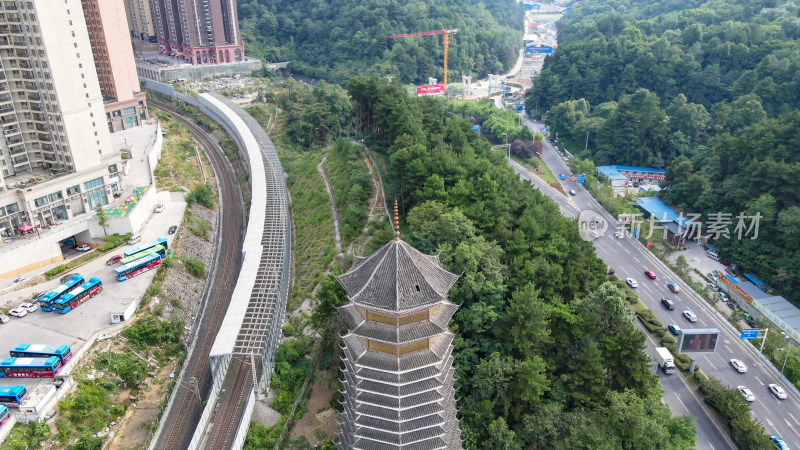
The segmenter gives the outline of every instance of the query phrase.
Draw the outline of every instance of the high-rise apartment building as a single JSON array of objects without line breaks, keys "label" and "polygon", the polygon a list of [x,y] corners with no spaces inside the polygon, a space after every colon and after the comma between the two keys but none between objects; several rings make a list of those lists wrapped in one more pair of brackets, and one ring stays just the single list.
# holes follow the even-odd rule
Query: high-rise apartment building
[{"label": "high-rise apartment building", "polygon": [[239,62],[244,60],[244,46],[239,33],[236,5],[236,0],[153,0],[151,9],[156,33],[161,53],[183,58],[193,64],[205,64]]},{"label": "high-rise apartment building", "polygon": [[81,0],[86,21],[98,79],[104,102],[104,107],[109,131],[113,132],[138,126],[147,118],[146,96],[141,90],[138,78],[123,0]]},{"label": "high-rise apartment building", "polygon": [[453,355],[453,334],[448,329],[448,322],[459,307],[447,300],[447,293],[459,277],[442,267],[437,256],[425,255],[400,239],[395,202],[395,239],[368,257],[357,259],[349,272],[337,277],[349,296],[349,302],[337,309],[348,324],[349,332],[344,336],[343,407],[339,449],[462,449],[462,443],[455,403]]},{"label": "high-rise apartment building", "polygon": [[156,43],[155,29],[151,12],[151,0],[125,0],[125,6],[131,40],[132,39]]},{"label": "high-rise apartment building", "polygon": [[34,0],[16,1],[2,0],[0,5],[0,126],[3,134],[0,140],[0,235],[9,236],[22,226],[48,226],[90,211],[95,205],[108,203],[114,190],[120,187],[121,156],[113,148],[106,120],[103,97],[98,80],[87,25],[80,0]]}]

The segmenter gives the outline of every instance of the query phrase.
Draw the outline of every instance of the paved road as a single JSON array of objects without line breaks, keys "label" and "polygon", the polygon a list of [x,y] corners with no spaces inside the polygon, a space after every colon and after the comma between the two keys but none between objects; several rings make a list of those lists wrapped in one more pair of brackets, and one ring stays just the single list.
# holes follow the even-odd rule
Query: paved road
[{"label": "paved road", "polygon": [[[613,220],[581,185],[567,180],[560,181],[566,190],[573,189],[578,193],[575,197],[566,196],[538,180],[519,165],[512,163],[512,167],[525,179],[531,179],[534,185],[556,201],[564,214],[575,218],[580,211],[593,210],[611,223],[605,234],[594,240],[598,256],[614,269],[620,278],[633,277],[639,282],[637,293],[643,304],[652,310],[663,324],[674,323],[682,328],[718,328],[722,331],[716,352],[698,361],[698,365],[706,375],[716,377],[729,386],[745,385],[753,391],[756,401],[750,404],[753,416],[762,422],[768,434],[778,434],[791,446],[800,447],[800,402],[790,394],[788,400],[778,400],[767,390],[768,383],[776,383],[786,388],[788,381],[776,375],[774,368],[763,365],[753,349],[725,326],[720,318],[687,292],[687,288],[674,273],[666,271],[653,256],[639,244],[629,239],[615,239]],[[721,432],[721,427],[711,418],[708,408],[678,376],[668,376],[660,374],[665,391],[663,400],[675,414],[689,413],[697,418],[697,448],[735,448],[726,433]],[[542,158],[555,174],[570,173],[565,163],[546,141]],[[731,358],[741,359],[750,368],[746,374],[737,373],[728,363]],[[697,324],[691,324],[682,317],[682,311],[689,309],[699,317]],[[669,312],[658,303],[664,297],[672,299],[676,305],[675,310]],[[675,294],[665,286],[671,280],[682,287],[682,293]],[[658,278],[650,281],[643,273],[645,268],[656,270]],[[538,131],[541,124],[525,119],[528,126]]]}]

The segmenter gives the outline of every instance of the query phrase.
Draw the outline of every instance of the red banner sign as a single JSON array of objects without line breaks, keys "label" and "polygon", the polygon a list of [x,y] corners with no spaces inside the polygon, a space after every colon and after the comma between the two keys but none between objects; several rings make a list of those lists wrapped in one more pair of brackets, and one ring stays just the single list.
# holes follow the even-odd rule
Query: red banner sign
[{"label": "red banner sign", "polygon": [[430,95],[444,95],[444,85],[440,84],[435,84],[433,85],[423,85],[417,87],[417,96]]},{"label": "red banner sign", "polygon": [[731,289],[733,293],[734,293],[749,304],[752,303],[753,298],[738,286],[729,280],[721,271],[718,275],[718,279],[724,283],[727,287]]}]

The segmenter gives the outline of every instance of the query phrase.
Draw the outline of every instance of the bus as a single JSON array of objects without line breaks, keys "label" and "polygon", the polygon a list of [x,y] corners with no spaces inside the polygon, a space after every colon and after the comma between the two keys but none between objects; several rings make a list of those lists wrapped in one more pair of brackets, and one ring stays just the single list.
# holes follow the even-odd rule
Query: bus
[{"label": "bus", "polygon": [[125,257],[118,262],[122,265],[124,265],[146,256],[152,253],[158,253],[163,259],[166,255],[166,249],[163,245],[159,245],[153,246],[145,250],[135,253],[130,256]]},{"label": "bus", "polygon": [[60,359],[54,356],[46,358],[24,358],[8,357],[0,359],[0,378],[21,378],[44,377],[54,377],[61,367]]},{"label": "bus", "polygon": [[66,314],[79,305],[101,292],[103,288],[101,280],[96,277],[92,277],[85,283],[79,287],[71,291],[66,295],[55,301],[54,309],[56,313]]},{"label": "bus", "polygon": [[27,391],[25,387],[21,385],[17,385],[15,386],[4,386],[0,387],[0,404],[10,408],[17,408],[21,402],[27,395]]},{"label": "bus", "polygon": [[161,263],[162,259],[158,253],[153,253],[144,257],[115,269],[114,270],[115,277],[119,281],[123,281],[157,267]]},{"label": "bus", "polygon": [[39,305],[42,311],[52,311],[54,306],[54,302],[70,290],[84,282],[83,276],[77,274],[55,289],[43,295],[39,300]]},{"label": "bus", "polygon": [[45,358],[53,356],[58,357],[63,366],[72,357],[72,353],[70,347],[66,345],[54,346],[50,345],[34,344],[21,343],[16,345],[10,349],[10,354],[12,357],[25,358]]},{"label": "bus", "polygon": [[123,253],[124,257],[128,257],[140,252],[147,250],[151,248],[159,245],[163,246],[165,250],[168,249],[168,244],[166,238],[159,237],[156,241],[145,244],[142,245],[129,250]]},{"label": "bus", "polygon": [[8,408],[4,405],[0,405],[0,426],[1,426],[10,418],[10,414]]}]

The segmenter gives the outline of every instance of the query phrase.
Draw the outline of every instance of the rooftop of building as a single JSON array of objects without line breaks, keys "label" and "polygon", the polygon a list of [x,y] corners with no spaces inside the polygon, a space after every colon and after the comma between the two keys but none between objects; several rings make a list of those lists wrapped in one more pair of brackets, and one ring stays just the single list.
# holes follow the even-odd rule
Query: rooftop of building
[{"label": "rooftop of building", "polygon": [[397,238],[384,246],[368,257],[358,257],[351,270],[337,278],[345,289],[351,301],[358,305],[378,308],[383,310],[396,312],[407,311],[434,304],[445,300],[448,291],[457,280],[459,276],[449,272],[442,267],[437,256],[425,255],[407,243]]},{"label": "rooftop of building", "polygon": [[596,171],[600,173],[610,180],[613,181],[625,181],[628,179],[623,175],[613,166],[596,166]]},{"label": "rooftop of building", "polygon": [[614,165],[616,166],[612,166],[619,171],[630,171],[634,172],[653,173],[664,174],[666,170],[662,169],[649,168],[632,166]]},{"label": "rooftop of building", "polygon": [[766,286],[766,283],[765,283],[759,279],[756,275],[748,273],[744,273],[743,276],[744,277],[755,285],[758,286]]},{"label": "rooftop of building", "polygon": [[665,204],[662,200],[656,197],[641,197],[636,199],[636,205],[643,210],[656,219],[661,221],[674,222],[680,225],[685,226],[692,223],[689,219],[675,212],[674,209]]}]

